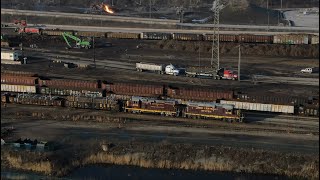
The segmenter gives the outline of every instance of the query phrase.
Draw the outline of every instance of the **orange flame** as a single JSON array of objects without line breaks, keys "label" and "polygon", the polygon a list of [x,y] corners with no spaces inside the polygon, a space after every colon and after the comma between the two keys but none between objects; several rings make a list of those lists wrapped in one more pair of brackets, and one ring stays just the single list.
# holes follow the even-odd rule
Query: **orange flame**
[{"label": "orange flame", "polygon": [[113,14],[115,12],[111,10],[108,6],[109,5],[105,5],[104,3],[103,8],[107,13]]}]

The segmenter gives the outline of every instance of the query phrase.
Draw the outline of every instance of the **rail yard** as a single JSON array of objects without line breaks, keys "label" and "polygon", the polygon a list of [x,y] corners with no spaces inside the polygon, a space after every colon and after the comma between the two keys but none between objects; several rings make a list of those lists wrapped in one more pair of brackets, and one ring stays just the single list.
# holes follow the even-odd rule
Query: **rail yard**
[{"label": "rail yard", "polygon": [[[319,30],[310,26],[306,27],[257,25],[221,24],[220,30],[216,31],[217,26],[206,23],[184,23],[176,19],[161,19],[121,16],[121,10],[103,3],[92,7],[101,8],[107,15],[102,14],[53,12],[12,9],[2,9],[1,25],[1,125],[6,133],[2,133],[2,145],[5,149],[2,153],[2,168],[34,172],[50,176],[65,176],[75,168],[91,164],[103,164],[136,165],[140,167],[237,172],[271,174],[292,178],[317,179],[319,174],[319,139]],[[25,148],[28,138],[52,142],[55,148],[40,153],[38,158],[32,150],[14,151],[11,146]],[[243,154],[250,157],[250,153],[269,155],[277,163],[280,170],[276,172],[268,164],[263,167],[254,167],[248,164],[264,164],[257,158],[250,158],[240,167],[234,167],[235,162],[241,161]],[[155,150],[158,145],[166,147],[164,154],[150,155],[152,150],[145,150],[150,144]],[[179,146],[181,150],[193,152],[184,158],[170,154],[179,154]],[[225,155],[214,155],[219,148],[226,148]],[[207,164],[198,159],[199,151],[209,155],[199,155]],[[298,157],[300,164],[290,162]],[[289,161],[283,161],[281,157],[291,157]],[[38,160],[48,158],[41,164],[37,164]],[[290,170],[291,166],[305,171]],[[36,169],[36,165],[49,168]],[[230,157],[230,151],[237,152]],[[20,138],[26,141],[14,141]],[[62,162],[69,155],[70,159]],[[26,153],[30,159],[23,157]]]}]

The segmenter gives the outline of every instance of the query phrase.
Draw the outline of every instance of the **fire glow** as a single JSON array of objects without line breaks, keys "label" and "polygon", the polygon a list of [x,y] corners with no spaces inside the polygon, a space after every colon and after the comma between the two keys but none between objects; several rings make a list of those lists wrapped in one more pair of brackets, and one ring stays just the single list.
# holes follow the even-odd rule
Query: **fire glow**
[{"label": "fire glow", "polygon": [[105,12],[112,14],[115,12],[111,10],[108,5],[103,4],[103,8]]}]

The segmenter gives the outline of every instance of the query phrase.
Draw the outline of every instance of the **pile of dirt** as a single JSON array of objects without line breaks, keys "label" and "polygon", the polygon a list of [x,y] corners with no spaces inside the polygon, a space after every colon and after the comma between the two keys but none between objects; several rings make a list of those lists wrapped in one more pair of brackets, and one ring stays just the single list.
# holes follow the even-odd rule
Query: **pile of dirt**
[{"label": "pile of dirt", "polygon": [[[242,47],[241,52],[243,55],[256,56],[269,56],[288,57],[311,58],[319,58],[319,50],[318,52],[319,45],[296,45],[274,44],[242,44],[241,47]],[[172,50],[182,52],[192,52],[196,53],[199,52],[199,46],[200,48],[200,53],[206,55],[211,53],[212,42],[208,42],[200,41],[201,42],[193,41],[185,41],[165,40],[161,40],[146,46],[152,49],[162,50]],[[21,39],[16,37],[14,41],[11,42],[23,42],[24,45],[37,44],[64,45],[65,43],[64,39],[59,36],[49,36],[30,35],[22,36],[21,35]],[[220,42],[220,51],[221,55],[238,55],[238,43],[231,43],[233,42],[224,43]]]},{"label": "pile of dirt", "polygon": [[[65,147],[59,150],[52,152],[37,153],[33,152],[18,152],[14,151],[9,148],[1,151],[2,162],[2,166],[9,168],[15,168],[21,170],[29,170],[49,175],[60,176],[64,176],[71,172],[74,168],[91,164],[102,164],[133,165],[142,167],[151,168],[181,169],[194,170],[202,170],[232,172],[272,174],[311,179],[318,179],[319,175],[319,157],[314,155],[286,154],[288,153],[273,152],[261,150],[236,148],[217,146],[194,145],[188,144],[172,144],[167,142],[155,143],[146,143],[137,141],[125,142],[118,141],[115,144],[111,139],[84,141],[78,143],[63,141]],[[105,144],[113,144],[107,150],[100,147]]]},{"label": "pile of dirt", "polygon": [[25,44],[23,45],[38,44],[44,44],[48,45],[65,44],[65,42],[62,36],[49,36],[31,35],[25,35],[20,37],[21,40],[19,40]]},{"label": "pile of dirt", "polygon": [[[269,15],[269,24],[278,24],[278,22],[279,12],[275,10],[269,10],[263,7],[258,6],[254,4],[248,4],[242,3],[244,4],[234,5],[230,4],[220,12],[220,23],[227,24],[264,24],[264,25],[268,24],[268,13]],[[281,23],[285,23],[284,21],[280,20]]]},{"label": "pile of dirt", "polygon": [[248,0],[233,0],[229,1],[229,6],[230,4],[231,8],[234,8],[240,10],[245,10],[249,7],[250,3],[249,4]]},{"label": "pile of dirt", "polygon": [[11,15],[3,14],[5,15],[1,15],[1,22],[10,23],[11,23],[16,19],[27,19],[28,23],[33,24],[45,24],[64,25],[68,25],[89,26],[93,26],[108,27],[112,26],[113,27],[120,27],[141,28],[153,28],[157,29],[176,28],[178,27],[171,25],[165,25],[159,24],[161,25],[154,24],[150,25],[142,23],[137,23],[117,22],[105,20],[100,20],[78,19],[74,18],[54,17],[42,17],[30,15],[30,16],[15,15]]},{"label": "pile of dirt", "polygon": [[[289,57],[293,57],[314,58],[319,58],[319,50],[318,52],[319,45],[295,45],[273,44],[242,44],[241,52],[243,55],[260,56],[268,56]],[[161,49],[178,51],[195,52],[199,52],[199,45],[200,47],[200,53],[211,53],[212,42],[208,42],[176,41],[172,40],[161,40],[150,48],[157,49]],[[223,55],[238,55],[238,43],[220,43],[220,53]]]}]

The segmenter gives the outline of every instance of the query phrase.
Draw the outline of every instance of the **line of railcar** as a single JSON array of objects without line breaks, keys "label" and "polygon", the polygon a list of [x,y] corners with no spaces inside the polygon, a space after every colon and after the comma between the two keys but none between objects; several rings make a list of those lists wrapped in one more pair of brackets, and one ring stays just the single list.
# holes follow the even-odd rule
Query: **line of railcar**
[{"label": "line of railcar", "polygon": [[[162,85],[157,85],[134,83],[126,83],[112,82],[100,80],[91,81],[68,79],[50,79],[42,77],[29,77],[32,76],[37,76],[36,74],[24,72],[17,72],[17,75],[12,72],[2,72],[1,77],[2,91],[21,92],[28,92],[48,94],[66,95],[81,94],[87,94],[92,93],[102,97],[108,94],[139,96],[159,97],[163,96],[176,99],[204,101],[214,101],[218,99],[225,99],[230,100],[237,99],[249,102],[266,103],[289,104],[312,104],[314,100],[303,97],[285,96],[278,96],[274,94],[268,94],[264,95],[258,94],[238,92],[231,90],[214,89],[210,88],[185,87]],[[25,74],[25,77],[20,75]]]},{"label": "line of railcar", "polygon": [[[201,88],[194,87],[190,88],[180,87],[175,87],[164,85],[152,85],[148,84],[126,83],[108,82],[99,80],[97,81],[85,81],[65,79],[42,79],[38,77],[28,77],[8,75],[1,73],[1,92],[13,92],[41,94],[64,96],[88,96],[100,98],[106,97],[112,95],[118,96],[118,99],[126,100],[130,99],[130,96],[137,96],[158,98],[162,99],[167,98],[183,101],[216,102],[214,101],[225,100],[243,103],[239,109],[248,110],[263,111],[284,113],[293,114],[299,114],[298,109],[314,109],[309,113],[304,110],[305,114],[318,116],[317,108],[319,107],[319,98],[308,98],[289,96],[278,96],[273,94],[267,95],[246,94],[230,90],[224,90],[208,88]],[[291,109],[286,111],[281,109]]]},{"label": "line of railcar", "polygon": [[152,114],[166,116],[178,117],[221,120],[231,122],[242,122],[244,118],[240,110],[234,109],[232,105],[223,105],[218,103],[188,102],[180,102],[176,100],[160,100],[153,98],[151,98],[132,96],[127,100],[119,100],[108,97],[100,98],[102,97],[89,97],[67,96],[63,97],[34,94],[15,94],[15,95],[5,93],[1,96],[2,103],[11,103],[29,105],[49,106],[74,108],[100,110],[120,112]]},{"label": "line of railcar", "polygon": [[[158,40],[167,40],[190,41],[213,41],[213,35],[203,33],[199,34],[193,33],[173,33],[151,32],[134,33],[132,32],[108,32],[86,31],[75,31],[69,30],[51,29],[29,28],[27,29],[29,30],[23,33],[30,34],[36,34],[52,36],[62,36],[63,31],[76,36],[91,37],[103,38],[124,39],[135,39]],[[278,44],[319,44],[319,36],[308,34],[283,34],[273,35],[251,34],[236,34],[238,35],[230,34],[219,34],[219,41],[222,42],[248,43]]]},{"label": "line of railcar", "polygon": [[319,117],[319,106],[315,105],[306,104],[302,105],[283,105],[275,104],[259,103],[242,101],[236,100],[238,101],[222,100],[221,99],[220,103],[223,104],[233,105],[235,109],[249,111],[253,111],[270,112],[275,113],[294,114],[304,116],[312,116]]},{"label": "line of railcar", "polygon": [[213,119],[234,122],[242,122],[244,119],[242,111],[256,111],[292,114],[304,116],[310,116],[319,117],[319,107],[311,105],[296,106],[292,105],[282,105],[234,101],[222,100],[214,102],[206,102],[184,101],[173,99],[161,99],[146,97],[130,96],[126,99],[119,99],[114,96],[101,97],[69,96],[57,96],[33,94],[15,94],[3,93],[1,98],[2,103],[12,103],[30,105],[50,106],[63,107],[86,109],[101,110],[121,112],[126,112],[142,114],[153,114],[165,116],[180,117],[199,119]]}]

